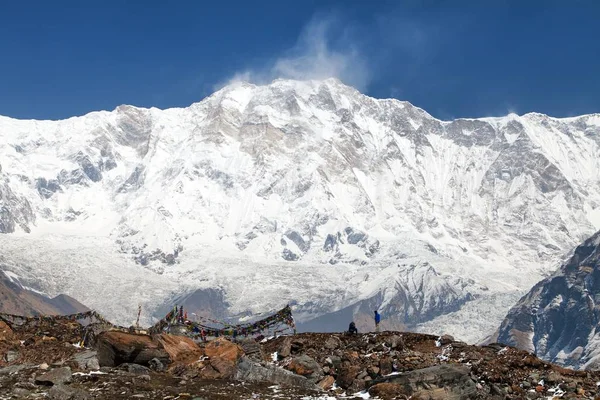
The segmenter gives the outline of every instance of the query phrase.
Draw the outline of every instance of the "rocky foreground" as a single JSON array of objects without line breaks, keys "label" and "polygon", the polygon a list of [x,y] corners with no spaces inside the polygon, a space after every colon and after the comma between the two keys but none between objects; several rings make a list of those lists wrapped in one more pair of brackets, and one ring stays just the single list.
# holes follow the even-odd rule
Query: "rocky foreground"
[{"label": "rocky foreground", "polygon": [[[11,327],[0,321],[0,399],[161,399],[317,399],[352,398],[407,399],[472,399],[599,398],[600,373],[570,370],[545,362],[526,352],[496,344],[481,347],[468,345],[450,338],[410,333],[388,332],[353,335],[308,333],[259,341],[244,339],[234,343],[222,338],[206,343],[196,343],[186,337],[163,334],[151,336],[115,331],[102,332],[96,335],[76,322],[52,320]],[[87,346],[81,346],[82,339]]]}]

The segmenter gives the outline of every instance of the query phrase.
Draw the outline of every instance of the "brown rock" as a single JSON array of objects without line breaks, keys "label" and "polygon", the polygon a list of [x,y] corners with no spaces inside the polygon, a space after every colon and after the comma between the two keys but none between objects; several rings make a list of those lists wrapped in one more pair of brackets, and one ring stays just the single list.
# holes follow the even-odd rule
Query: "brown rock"
[{"label": "brown rock", "polygon": [[403,386],[399,384],[389,383],[380,383],[374,385],[369,389],[369,393],[371,396],[380,398],[383,400],[389,400],[394,399],[401,395],[405,395],[407,394],[404,390]]},{"label": "brown rock", "polygon": [[525,357],[523,361],[523,365],[528,366],[528,367],[539,368],[543,366],[544,362],[535,356],[531,355],[529,355]]},{"label": "brown rock", "polygon": [[220,374],[217,370],[210,365],[208,365],[201,370],[199,374],[199,378],[211,380],[214,379],[219,379],[221,375]]},{"label": "brown rock", "polygon": [[14,340],[14,335],[12,330],[4,321],[0,320],[0,341],[10,341]]},{"label": "brown rock", "polygon": [[441,345],[444,346],[452,343],[453,341],[454,343],[454,337],[446,334],[447,335],[442,335],[440,338]]},{"label": "brown rock", "polygon": [[440,400],[445,400],[451,398],[467,398],[469,397],[457,395],[460,397],[457,397],[450,392],[443,388],[432,388],[434,389],[415,391],[411,398],[417,399]]},{"label": "brown rock", "polygon": [[391,373],[392,371],[392,360],[388,357],[382,357],[379,363],[380,373],[383,375],[387,375]]},{"label": "brown rock", "polygon": [[342,359],[348,361],[349,361],[354,364],[354,363],[358,363],[360,359],[357,351],[352,351],[348,352],[345,352]]},{"label": "brown rock", "polygon": [[360,379],[355,379],[352,383],[348,389],[348,391],[352,393],[356,393],[364,390],[366,386],[366,384],[364,380]]},{"label": "brown rock", "polygon": [[284,358],[289,357],[291,354],[291,343],[292,339],[288,336],[283,342],[278,352],[279,357]]},{"label": "brown rock", "polygon": [[536,392],[540,393],[544,391],[546,389],[543,386],[539,385],[538,386],[537,385],[535,389],[536,391]]},{"label": "brown rock", "polygon": [[367,368],[367,373],[373,378],[377,376],[379,374],[380,368],[376,366],[371,366]]},{"label": "brown rock", "polygon": [[556,372],[550,372],[546,377],[545,381],[551,383],[563,381],[561,375]]},{"label": "brown rock", "polygon": [[301,356],[293,358],[289,365],[288,365],[287,369],[297,374],[302,376],[311,377],[322,376],[321,369],[319,365],[315,360],[310,357],[306,355],[301,355]]},{"label": "brown rock", "polygon": [[330,350],[334,350],[340,347],[341,346],[341,342],[339,338],[335,336],[331,336],[325,341],[324,346],[325,348]]},{"label": "brown rock", "polygon": [[323,390],[328,390],[332,387],[335,382],[335,378],[334,377],[329,375],[322,379],[317,385],[319,387]]},{"label": "brown rock", "polygon": [[169,355],[165,350],[160,342],[153,340],[150,336],[146,335],[131,334],[117,331],[108,331],[99,335],[97,345],[97,355],[100,366],[114,367],[124,363],[133,363],[143,365],[147,365],[149,361],[155,358],[166,364],[170,361]]},{"label": "brown rock", "polygon": [[258,362],[262,361],[265,357],[263,352],[262,347],[257,341],[252,338],[244,338],[246,339],[239,340],[238,343],[241,347],[245,355],[250,359],[254,361]]},{"label": "brown rock", "polygon": [[360,371],[360,366],[354,365],[346,366],[342,365],[339,370],[338,375],[336,381],[339,386],[344,389],[348,389],[352,384],[356,377]]},{"label": "brown rock", "polygon": [[207,344],[204,350],[205,355],[211,358],[219,358],[231,361],[235,364],[244,354],[244,353],[241,347],[231,342],[224,338],[219,338],[212,341]]},{"label": "brown rock", "polygon": [[212,379],[227,379],[231,378],[235,375],[236,371],[236,363],[230,360],[223,358],[215,358],[210,360],[210,366],[218,372],[218,376]]},{"label": "brown rock", "polygon": [[393,335],[388,339],[388,343],[391,348],[394,349],[401,350],[405,348],[405,345],[403,337],[399,335]]},{"label": "brown rock", "polygon": [[187,364],[196,362],[203,354],[202,349],[191,339],[187,337],[167,334],[160,334],[157,339],[168,354],[172,362]]}]

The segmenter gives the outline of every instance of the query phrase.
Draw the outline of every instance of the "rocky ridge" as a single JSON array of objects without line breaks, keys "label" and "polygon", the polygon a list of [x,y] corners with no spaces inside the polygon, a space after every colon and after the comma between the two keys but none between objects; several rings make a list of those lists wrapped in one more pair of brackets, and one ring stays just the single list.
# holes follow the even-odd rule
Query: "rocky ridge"
[{"label": "rocky ridge", "polygon": [[89,309],[71,297],[66,295],[61,295],[51,298],[22,285],[16,277],[9,273],[4,272],[0,270],[0,312],[5,313],[25,316],[42,315],[62,315],[88,311]]},{"label": "rocky ridge", "polygon": [[[234,343],[222,338],[213,341],[196,343],[186,337],[163,334],[152,336],[116,331],[106,331],[94,337],[84,338],[86,329],[77,323],[57,319],[32,325],[10,326],[0,322],[0,399],[33,399],[42,396],[49,399],[196,399],[307,399],[364,398],[368,395],[375,399],[509,399],[598,398],[599,372],[569,370],[541,360],[530,353],[501,345],[471,346],[452,338],[401,332],[354,334],[313,333],[262,339],[247,338]],[[90,348],[80,346],[83,339]]]},{"label": "rocky ridge", "polygon": [[567,260],[555,273],[536,284],[509,312],[497,332],[490,340],[503,342],[537,354],[539,357],[574,368],[597,369],[600,365],[600,231],[574,249]]}]

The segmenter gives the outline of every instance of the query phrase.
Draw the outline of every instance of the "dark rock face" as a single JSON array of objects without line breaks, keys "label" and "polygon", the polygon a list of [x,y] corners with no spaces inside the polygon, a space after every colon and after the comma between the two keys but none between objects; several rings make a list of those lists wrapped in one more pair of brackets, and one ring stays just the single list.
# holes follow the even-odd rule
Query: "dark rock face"
[{"label": "dark rock face", "polygon": [[135,167],[135,169],[123,184],[118,190],[118,191],[122,193],[134,191],[138,189],[143,186],[145,178],[145,167],[141,165]]},{"label": "dark rock face", "polygon": [[143,265],[147,265],[153,261],[159,261],[167,265],[173,265],[177,263],[177,258],[179,254],[184,248],[180,245],[172,251],[174,253],[166,253],[158,249],[151,252],[144,251],[144,249],[140,249],[134,248],[133,251],[135,255],[134,260],[139,264]]},{"label": "dark rock face", "polygon": [[306,252],[310,247],[310,246],[302,237],[298,232],[294,231],[288,231],[285,235],[286,237],[296,244],[301,251]]},{"label": "dark rock face", "polygon": [[282,254],[282,258],[287,261],[297,261],[299,258],[299,256],[287,248],[283,250]]},{"label": "dark rock face", "polygon": [[139,156],[142,157],[148,153],[149,147],[149,141],[152,129],[152,120],[148,116],[148,110],[139,109],[131,106],[123,105],[116,108],[118,115],[118,127],[112,132],[116,141],[122,145],[128,146],[136,150]]},{"label": "dark rock face", "polygon": [[535,353],[542,358],[571,367],[580,368],[600,368],[599,354],[594,350],[595,344],[600,339],[596,333],[600,328],[600,231],[575,249],[570,259],[553,275],[540,282],[509,311],[498,332],[496,340]]},{"label": "dark rock face", "polygon": [[78,161],[85,175],[93,182],[99,182],[102,178],[102,174],[98,166],[94,165],[88,156],[84,156],[81,152],[77,157],[77,161]]},{"label": "dark rock face", "polygon": [[349,244],[357,244],[362,241],[366,239],[367,235],[365,233],[361,232],[356,232],[351,228],[349,227],[345,229],[345,233],[347,234],[347,240]]},{"label": "dark rock face", "polygon": [[36,187],[39,193],[43,198],[47,199],[51,197],[58,191],[62,191],[60,187],[60,183],[55,179],[46,180],[45,178],[38,178],[36,181]]},{"label": "dark rock face", "polygon": [[0,175],[0,233],[13,233],[16,227],[19,227],[29,234],[30,230],[30,226],[35,222],[35,215],[29,202],[26,198],[18,196],[11,190],[8,179],[3,179]]},{"label": "dark rock face", "polygon": [[77,169],[69,171],[65,170],[61,170],[58,176],[58,180],[61,185],[87,185],[88,181],[84,172],[80,169]]}]

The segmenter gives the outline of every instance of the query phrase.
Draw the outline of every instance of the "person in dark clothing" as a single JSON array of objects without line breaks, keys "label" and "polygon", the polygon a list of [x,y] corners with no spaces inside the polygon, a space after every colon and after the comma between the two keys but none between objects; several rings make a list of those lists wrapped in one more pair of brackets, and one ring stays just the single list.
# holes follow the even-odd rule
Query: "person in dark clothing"
[{"label": "person in dark clothing", "polygon": [[375,327],[375,331],[378,332],[380,332],[379,324],[380,322],[380,315],[376,309],[374,312]]},{"label": "person in dark clothing", "polygon": [[358,331],[354,322],[352,321],[349,325],[349,331],[348,329],[349,334],[357,334],[358,332]]}]

